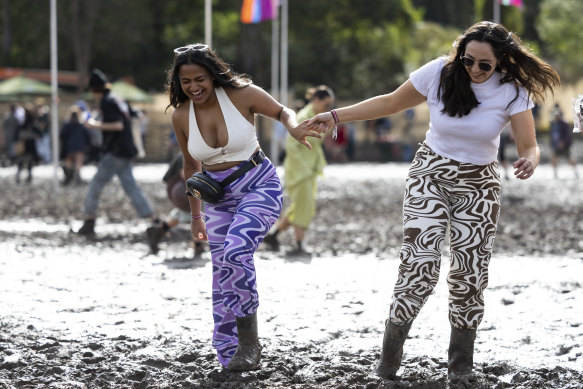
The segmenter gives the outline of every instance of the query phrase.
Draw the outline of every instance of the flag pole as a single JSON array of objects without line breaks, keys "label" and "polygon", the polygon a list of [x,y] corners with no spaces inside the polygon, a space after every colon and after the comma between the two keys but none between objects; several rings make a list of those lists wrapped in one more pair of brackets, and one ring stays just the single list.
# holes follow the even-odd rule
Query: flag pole
[{"label": "flag pole", "polygon": [[212,0],[205,0],[205,43],[210,46],[212,47]]},{"label": "flag pole", "polygon": [[52,146],[53,174],[53,192],[55,196],[58,194],[59,188],[58,174],[59,162],[59,139],[58,116],[58,87],[57,70],[58,66],[57,55],[57,8],[56,6],[57,0],[50,0],[50,61],[51,95],[51,124]]},{"label": "flag pole", "polygon": [[[277,16],[272,19],[272,42],[271,65],[271,92],[272,96],[275,100],[279,100],[279,48],[280,44],[279,39],[279,16],[280,12],[276,12]],[[272,127],[270,145],[270,158],[275,165],[277,165],[279,160],[279,149],[278,134],[276,130],[277,122],[272,121]],[[279,8],[279,3],[274,6]]]},{"label": "flag pole", "polygon": [[493,21],[496,23],[501,23],[501,9],[499,0],[493,0]]},{"label": "flag pole", "polygon": [[279,37],[279,12],[277,17],[272,19],[272,42],[271,65],[271,81],[272,97],[277,100],[279,100],[279,44],[280,46]]},{"label": "flag pole", "polygon": [[284,106],[288,106],[288,0],[282,0],[281,3],[281,78],[280,101]]}]

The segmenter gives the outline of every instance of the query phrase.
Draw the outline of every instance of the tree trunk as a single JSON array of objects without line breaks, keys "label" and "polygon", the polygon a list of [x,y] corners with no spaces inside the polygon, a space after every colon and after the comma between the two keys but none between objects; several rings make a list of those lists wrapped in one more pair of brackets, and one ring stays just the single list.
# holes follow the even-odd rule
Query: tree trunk
[{"label": "tree trunk", "polygon": [[99,16],[99,12],[101,4],[101,0],[71,0],[71,22],[73,47],[75,59],[75,66],[79,76],[78,91],[84,90],[87,84],[90,64],[92,56],[93,35],[96,21]]},{"label": "tree trunk", "polygon": [[2,28],[2,33],[3,37],[2,48],[3,57],[6,58],[10,54],[12,43],[12,34],[11,21],[10,8],[9,3],[10,5],[10,0],[4,0],[2,3],[2,21],[3,19]]}]

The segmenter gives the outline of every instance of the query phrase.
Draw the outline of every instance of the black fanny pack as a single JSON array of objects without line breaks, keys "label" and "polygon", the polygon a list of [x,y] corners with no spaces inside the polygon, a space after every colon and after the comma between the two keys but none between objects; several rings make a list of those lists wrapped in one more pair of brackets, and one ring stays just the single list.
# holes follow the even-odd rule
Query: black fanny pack
[{"label": "black fanny pack", "polygon": [[260,164],[265,158],[265,154],[260,150],[248,161],[230,175],[220,182],[207,175],[205,171],[195,173],[195,174],[186,181],[187,195],[193,196],[206,202],[216,204],[224,197],[224,187],[233,182],[244,174]]}]

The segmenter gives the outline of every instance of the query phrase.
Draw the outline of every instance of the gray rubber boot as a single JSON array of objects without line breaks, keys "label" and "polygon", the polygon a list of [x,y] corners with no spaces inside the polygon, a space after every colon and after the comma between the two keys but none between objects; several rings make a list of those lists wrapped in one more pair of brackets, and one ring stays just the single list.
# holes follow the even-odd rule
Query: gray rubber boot
[{"label": "gray rubber boot", "polygon": [[257,313],[244,317],[237,317],[236,322],[238,334],[238,346],[236,351],[228,365],[227,369],[230,371],[246,371],[258,369],[260,365],[261,353],[262,346],[260,345],[258,337]]},{"label": "gray rubber boot", "polygon": [[381,354],[379,364],[377,365],[376,372],[379,377],[386,379],[394,379],[401,363],[403,352],[403,346],[406,339],[412,323],[408,323],[404,325],[397,325],[388,320],[385,323],[385,329]]},{"label": "gray rubber boot", "polygon": [[453,379],[468,376],[472,374],[473,366],[473,361],[474,343],[476,336],[476,329],[462,328],[456,328],[452,326],[451,330],[450,343],[448,353],[448,378]]}]

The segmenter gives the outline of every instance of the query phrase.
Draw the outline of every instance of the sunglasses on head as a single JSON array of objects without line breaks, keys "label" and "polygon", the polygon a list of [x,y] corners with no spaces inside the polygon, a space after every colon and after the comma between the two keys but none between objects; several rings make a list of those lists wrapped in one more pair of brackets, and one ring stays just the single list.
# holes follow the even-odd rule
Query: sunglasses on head
[{"label": "sunglasses on head", "polygon": [[[463,65],[464,66],[470,68],[474,65],[475,61],[474,59],[468,57],[462,56],[460,58]],[[480,70],[487,72],[491,70],[492,68],[492,64],[484,62],[478,62],[478,66]]]},{"label": "sunglasses on head", "polygon": [[191,51],[203,51],[208,50],[209,46],[205,44],[200,44],[192,45],[193,44],[185,46],[179,47],[174,49],[174,54],[177,56],[185,53]]}]

